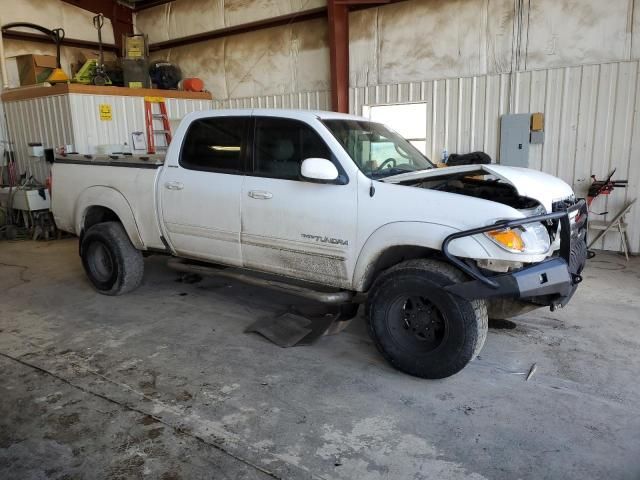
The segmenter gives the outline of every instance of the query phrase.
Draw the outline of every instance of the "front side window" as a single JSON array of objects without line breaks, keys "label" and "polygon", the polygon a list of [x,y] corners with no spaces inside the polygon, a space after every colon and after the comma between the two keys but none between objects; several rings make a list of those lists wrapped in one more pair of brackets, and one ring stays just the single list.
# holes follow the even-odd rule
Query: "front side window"
[{"label": "front side window", "polygon": [[434,168],[433,164],[408,141],[396,133],[379,123],[355,120],[324,120],[323,122],[333,134],[362,172],[370,178],[378,179],[398,174],[420,170]]},{"label": "front side window", "polygon": [[256,118],[254,146],[254,168],[257,175],[290,180],[298,180],[302,161],[308,158],[319,158],[332,159],[331,152],[318,133],[308,125],[299,121],[288,119],[265,117]]},{"label": "front side window", "polygon": [[213,117],[196,120],[190,125],[185,138],[180,158],[180,165],[184,168],[195,170],[214,171],[225,173],[239,173],[243,172],[244,150],[244,144],[243,140],[246,132],[247,119],[243,117]]}]

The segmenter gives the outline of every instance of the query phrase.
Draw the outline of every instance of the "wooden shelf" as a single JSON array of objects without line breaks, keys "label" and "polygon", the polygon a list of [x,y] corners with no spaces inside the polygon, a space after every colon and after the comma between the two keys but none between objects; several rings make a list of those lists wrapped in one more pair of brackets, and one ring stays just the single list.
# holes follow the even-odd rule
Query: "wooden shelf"
[{"label": "wooden shelf", "polygon": [[100,86],[65,83],[51,86],[43,86],[21,87],[3,91],[1,97],[2,101],[8,102],[50,96],[70,94],[102,95],[123,96],[134,96],[139,97],[152,96],[170,98],[190,99],[199,100],[211,100],[213,95],[209,92],[192,92],[173,90],[149,89],[144,88],[136,89],[123,87],[107,86]]}]

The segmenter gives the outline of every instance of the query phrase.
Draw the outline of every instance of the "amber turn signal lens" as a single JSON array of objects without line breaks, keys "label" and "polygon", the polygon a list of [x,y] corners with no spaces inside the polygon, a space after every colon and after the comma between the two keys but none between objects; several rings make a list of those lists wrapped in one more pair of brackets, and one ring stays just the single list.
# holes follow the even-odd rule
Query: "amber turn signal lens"
[{"label": "amber turn signal lens", "polygon": [[524,251],[525,247],[524,243],[518,231],[510,229],[503,229],[499,230],[495,230],[487,232],[487,235],[499,244],[510,250],[522,252]]}]

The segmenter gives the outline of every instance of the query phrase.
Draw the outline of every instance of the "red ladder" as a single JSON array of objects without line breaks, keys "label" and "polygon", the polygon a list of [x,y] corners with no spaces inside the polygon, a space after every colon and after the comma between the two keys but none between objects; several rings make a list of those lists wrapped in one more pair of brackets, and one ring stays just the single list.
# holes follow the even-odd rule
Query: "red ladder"
[{"label": "red ladder", "polygon": [[[164,98],[160,97],[145,97],[145,115],[147,138],[148,154],[155,154],[157,149],[167,149],[172,139],[170,123],[168,117]],[[161,134],[165,136],[166,145],[162,146],[156,146],[155,140],[155,136]],[[154,119],[162,119],[163,129],[159,130],[154,130]],[[153,104],[159,104],[159,113],[153,113]]]}]

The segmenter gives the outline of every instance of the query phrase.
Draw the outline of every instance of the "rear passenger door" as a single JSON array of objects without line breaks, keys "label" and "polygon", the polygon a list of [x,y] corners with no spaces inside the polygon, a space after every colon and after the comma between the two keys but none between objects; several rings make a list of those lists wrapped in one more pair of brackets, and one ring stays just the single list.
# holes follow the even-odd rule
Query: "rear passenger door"
[{"label": "rear passenger door", "polygon": [[162,219],[167,240],[180,256],[213,261],[231,265],[241,265],[240,233],[241,229],[240,197],[246,165],[247,135],[250,117],[246,116],[197,118],[190,124],[181,149],[178,164],[165,168],[159,183]]},{"label": "rear passenger door", "polygon": [[[356,180],[349,179],[318,132],[308,124],[299,120],[265,116],[255,118],[253,138],[253,161],[245,179],[242,196],[242,257],[246,267],[310,281],[345,287],[349,287],[353,267],[350,263],[356,242],[357,204]],[[299,174],[302,160],[313,157],[330,159],[340,171],[340,184],[320,184],[301,180]]]}]

